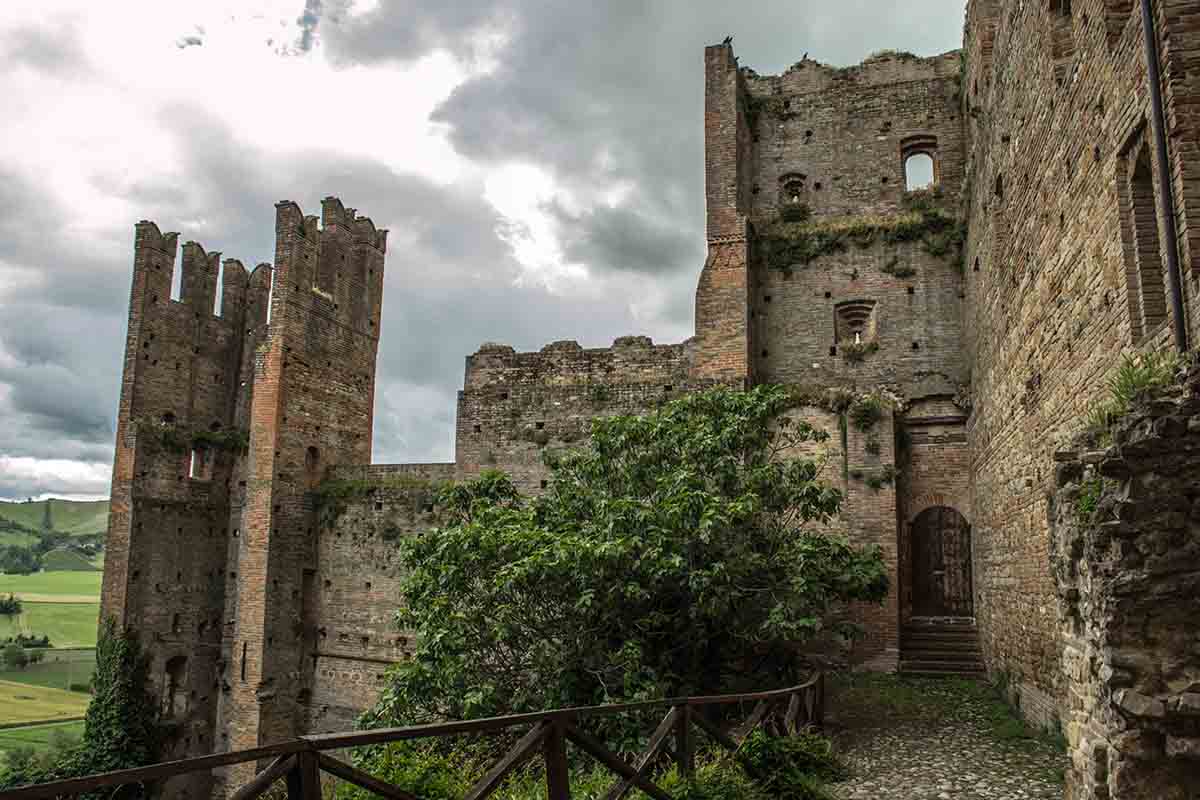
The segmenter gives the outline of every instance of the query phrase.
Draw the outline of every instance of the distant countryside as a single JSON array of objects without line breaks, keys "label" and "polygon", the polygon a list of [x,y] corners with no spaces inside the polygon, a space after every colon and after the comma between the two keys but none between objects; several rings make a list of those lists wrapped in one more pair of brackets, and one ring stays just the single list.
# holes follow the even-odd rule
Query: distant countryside
[{"label": "distant countryside", "polygon": [[94,667],[104,542],[109,501],[49,500],[0,503],[0,759],[36,757],[65,747],[79,738],[90,695],[90,684]]}]

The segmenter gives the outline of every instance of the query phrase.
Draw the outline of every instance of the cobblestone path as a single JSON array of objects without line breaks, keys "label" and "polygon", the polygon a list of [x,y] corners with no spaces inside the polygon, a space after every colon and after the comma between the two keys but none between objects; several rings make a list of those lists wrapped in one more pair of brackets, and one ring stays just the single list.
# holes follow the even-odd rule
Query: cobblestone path
[{"label": "cobblestone path", "polygon": [[894,676],[856,675],[833,687],[828,704],[828,732],[835,740],[852,776],[849,780],[828,786],[833,796],[847,800],[1039,800],[1063,797],[1062,774],[1067,758],[1050,736],[1036,734],[1016,719],[988,684],[960,679],[907,679]]}]

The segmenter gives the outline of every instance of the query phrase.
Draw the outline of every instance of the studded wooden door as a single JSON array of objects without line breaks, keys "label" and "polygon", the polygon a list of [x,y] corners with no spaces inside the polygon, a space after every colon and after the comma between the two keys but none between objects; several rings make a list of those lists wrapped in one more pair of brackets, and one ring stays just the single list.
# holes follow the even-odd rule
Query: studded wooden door
[{"label": "studded wooden door", "polygon": [[965,518],[952,508],[940,506],[927,509],[917,516],[911,527],[912,578],[913,582],[913,614],[920,616],[973,616],[973,599],[970,530]]}]

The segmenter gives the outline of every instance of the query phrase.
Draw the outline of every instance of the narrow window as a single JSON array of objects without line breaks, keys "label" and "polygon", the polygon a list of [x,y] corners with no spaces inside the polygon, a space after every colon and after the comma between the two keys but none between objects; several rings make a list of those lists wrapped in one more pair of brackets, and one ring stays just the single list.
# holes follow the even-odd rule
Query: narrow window
[{"label": "narrow window", "polygon": [[314,445],[307,448],[305,458],[305,479],[306,485],[310,490],[315,489],[320,482],[321,478],[320,452]]},{"label": "narrow window", "polygon": [[1126,265],[1127,292],[1131,326],[1131,338],[1136,343],[1144,336],[1152,333],[1167,317],[1163,262],[1159,232],[1159,220],[1149,148],[1144,136],[1144,127],[1138,141],[1128,151],[1124,159],[1122,195],[1122,223],[1121,228]]},{"label": "narrow window", "polygon": [[924,153],[919,153],[909,157],[905,162],[904,169],[907,190],[911,191],[929,188],[933,183],[933,171],[934,163],[932,157]]},{"label": "narrow window", "polygon": [[1051,46],[1055,85],[1062,86],[1068,78],[1075,50],[1071,4],[1071,0],[1050,0],[1051,30]]}]

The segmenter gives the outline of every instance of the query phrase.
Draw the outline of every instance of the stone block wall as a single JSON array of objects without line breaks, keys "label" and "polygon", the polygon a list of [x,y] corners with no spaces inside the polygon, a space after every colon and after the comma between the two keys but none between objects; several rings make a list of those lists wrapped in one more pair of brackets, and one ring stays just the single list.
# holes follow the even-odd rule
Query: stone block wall
[{"label": "stone block wall", "polygon": [[751,204],[747,214],[755,226],[771,221],[797,197],[816,218],[896,213],[906,192],[904,164],[906,152],[924,152],[932,156],[937,183],[955,198],[961,185],[965,154],[959,90],[959,53],[953,52],[930,58],[884,52],[849,68],[836,68],[809,60],[800,61],[780,76],[762,76],[744,69],[746,100],[752,119]]},{"label": "stone block wall", "polygon": [[1065,690],[1063,721],[1072,759],[1067,784],[1067,799],[1191,800],[1200,786],[1200,658],[1196,622],[1200,617],[1200,370],[1193,369],[1184,386],[1139,405],[1116,427],[1110,448],[1088,449],[1089,442],[1077,440],[1073,449],[1057,452],[1056,485],[1051,511],[1052,555],[1057,594],[1059,631],[1064,641],[1061,664]]},{"label": "stone block wall", "polygon": [[[992,674],[1010,677],[1030,718],[1051,722],[1063,693],[1053,583],[1048,569],[1048,504],[1053,485],[1053,456],[1080,428],[1089,408],[1106,392],[1104,383],[1123,353],[1160,349],[1170,342],[1170,315],[1139,326],[1140,294],[1166,286],[1161,245],[1144,251],[1140,265],[1127,230],[1137,217],[1152,220],[1139,236],[1149,236],[1155,225],[1158,168],[1153,169],[1153,190],[1142,194],[1141,210],[1132,208],[1129,163],[1150,117],[1139,3],[1100,1],[1046,4],[973,0],[968,8],[963,99],[968,141],[964,209],[969,223],[963,332],[971,368],[973,411],[969,421],[978,622],[985,659]],[[1195,4],[1155,0],[1167,94],[1171,157],[1187,294],[1194,294],[1195,233],[1187,218],[1195,213],[1194,182],[1194,81],[1185,65],[1196,35]]]},{"label": "stone block wall", "polygon": [[[863,249],[851,244],[848,252],[825,255],[808,265],[787,272],[762,265],[755,269],[751,312],[758,349],[753,353],[757,381],[825,386],[888,387],[905,396],[924,396],[930,393],[951,394],[970,377],[962,346],[961,305],[962,277],[956,265],[926,253],[920,242],[891,245],[877,243]],[[854,337],[838,332],[838,309],[855,302],[870,304],[873,349],[857,361],[846,355]],[[896,266],[902,267],[902,275],[911,270],[913,274],[896,278]]]},{"label": "stone block wall", "polygon": [[433,502],[438,486],[456,476],[454,463],[338,467],[330,473],[329,479],[348,488],[348,498],[322,504],[318,513],[316,569],[307,576],[301,611],[305,637],[312,637],[312,670],[305,674],[308,707],[307,732],[324,732],[350,729],[359,715],[375,704],[387,666],[405,659],[415,647],[409,633],[397,629],[393,617],[400,604],[399,583],[401,576],[397,544],[406,537],[423,535],[437,524]]},{"label": "stone block wall", "polygon": [[654,345],[649,338],[632,336],[617,339],[611,348],[584,349],[573,341],[556,342],[535,353],[518,353],[507,345],[487,344],[467,359],[464,388],[459,395],[456,428],[456,461],[461,476],[472,476],[489,467],[507,471],[522,492],[538,492],[548,474],[542,458],[548,449],[568,448],[586,438],[591,418],[609,415],[639,413],[704,383],[691,380],[691,344]]}]

